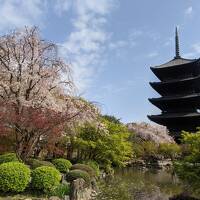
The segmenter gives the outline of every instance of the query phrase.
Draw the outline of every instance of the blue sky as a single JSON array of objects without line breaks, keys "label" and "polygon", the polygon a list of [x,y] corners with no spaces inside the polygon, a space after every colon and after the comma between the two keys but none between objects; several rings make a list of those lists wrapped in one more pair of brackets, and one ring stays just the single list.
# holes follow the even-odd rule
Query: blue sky
[{"label": "blue sky", "polygon": [[94,102],[98,102],[104,113],[111,114],[121,118],[123,122],[144,121],[148,121],[146,115],[160,112],[147,101],[148,97],[153,97],[158,96],[149,85],[147,82],[157,80],[148,67],[158,65],[167,61],[174,57],[174,30],[176,25],[179,26],[179,30],[181,47],[181,56],[189,58],[198,58],[200,54],[200,4],[199,0],[169,0],[167,1],[155,0],[50,0],[0,0],[0,35],[7,33],[12,29],[35,25],[39,26],[43,38],[58,44],[61,56],[73,65],[74,79],[81,95]]}]

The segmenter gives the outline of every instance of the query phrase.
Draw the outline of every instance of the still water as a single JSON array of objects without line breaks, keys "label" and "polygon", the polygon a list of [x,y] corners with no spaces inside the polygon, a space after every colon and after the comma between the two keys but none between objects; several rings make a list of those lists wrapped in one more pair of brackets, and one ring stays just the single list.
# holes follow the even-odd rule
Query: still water
[{"label": "still water", "polygon": [[99,183],[100,191],[99,196],[98,194],[97,200],[195,200],[200,198],[193,190],[190,185],[183,184],[175,175],[169,172],[165,171],[156,171],[150,170],[146,171],[133,168],[121,170],[116,171],[114,178],[109,177],[105,180]]}]

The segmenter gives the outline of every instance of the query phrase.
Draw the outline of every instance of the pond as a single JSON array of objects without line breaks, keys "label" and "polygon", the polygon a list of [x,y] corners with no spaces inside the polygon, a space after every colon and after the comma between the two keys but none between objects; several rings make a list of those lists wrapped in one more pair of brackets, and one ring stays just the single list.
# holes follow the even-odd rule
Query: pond
[{"label": "pond", "polygon": [[195,200],[200,198],[193,190],[190,185],[183,184],[180,180],[178,180],[177,176],[169,172],[165,171],[160,171],[150,170],[146,171],[133,168],[127,168],[129,169],[117,170],[115,173],[114,177],[108,177],[104,180],[100,181],[99,184],[100,192],[96,200]]}]

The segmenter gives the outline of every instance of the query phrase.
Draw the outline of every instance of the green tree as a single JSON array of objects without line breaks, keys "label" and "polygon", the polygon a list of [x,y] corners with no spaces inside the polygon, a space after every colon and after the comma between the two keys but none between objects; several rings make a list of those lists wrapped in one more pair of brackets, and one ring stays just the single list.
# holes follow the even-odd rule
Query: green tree
[{"label": "green tree", "polygon": [[123,124],[112,122],[104,118],[103,118],[100,123],[96,124],[87,123],[82,126],[78,128],[78,135],[73,142],[73,146],[77,149],[78,159],[81,160],[94,160],[105,167],[114,166],[124,166],[128,160],[132,157],[132,143],[128,141],[130,134],[127,129]]},{"label": "green tree", "polygon": [[183,132],[182,137],[182,144],[184,152],[182,155],[182,159],[179,161],[174,163],[175,170],[179,177],[184,181],[190,184],[192,190],[193,189],[199,196],[200,192],[200,145],[200,130],[199,130],[195,133]]}]

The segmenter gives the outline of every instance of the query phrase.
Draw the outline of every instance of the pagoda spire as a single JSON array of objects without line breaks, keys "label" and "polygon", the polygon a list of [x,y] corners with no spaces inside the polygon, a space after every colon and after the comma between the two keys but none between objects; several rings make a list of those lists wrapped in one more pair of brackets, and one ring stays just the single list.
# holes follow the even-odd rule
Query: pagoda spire
[{"label": "pagoda spire", "polygon": [[179,49],[179,38],[178,33],[178,29],[176,26],[175,35],[175,51],[176,55],[175,53],[175,59],[180,58]]}]

